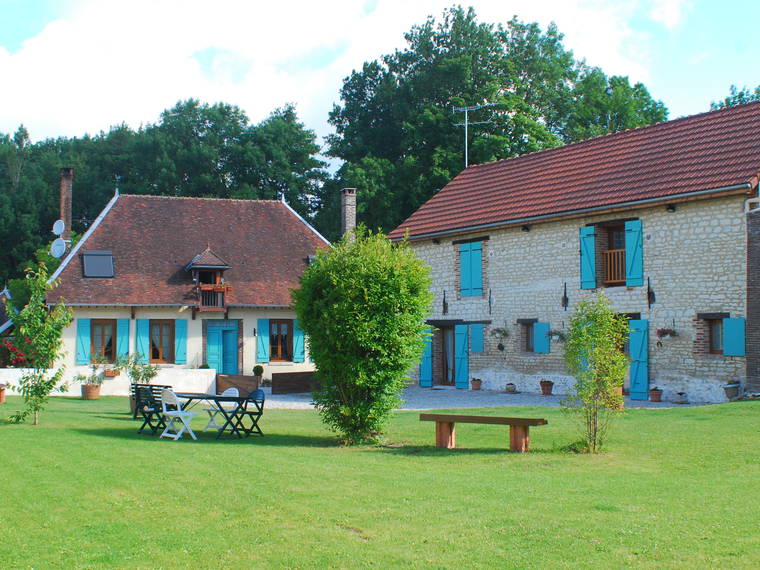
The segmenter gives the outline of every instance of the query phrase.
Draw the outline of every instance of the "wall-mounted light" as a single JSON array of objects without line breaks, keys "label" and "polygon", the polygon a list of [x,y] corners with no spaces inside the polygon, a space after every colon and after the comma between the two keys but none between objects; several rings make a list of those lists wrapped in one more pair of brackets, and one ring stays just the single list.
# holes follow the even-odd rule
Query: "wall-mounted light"
[{"label": "wall-mounted light", "polygon": [[522,231],[525,232],[529,232],[531,229],[530,225],[523,225],[521,228]]},{"label": "wall-mounted light", "polygon": [[677,209],[675,204],[667,204],[666,207],[666,211],[671,212],[671,213],[676,211],[676,209]]},{"label": "wall-mounted light", "polygon": [[253,336],[256,337],[257,335],[257,331],[255,327],[253,330]]}]

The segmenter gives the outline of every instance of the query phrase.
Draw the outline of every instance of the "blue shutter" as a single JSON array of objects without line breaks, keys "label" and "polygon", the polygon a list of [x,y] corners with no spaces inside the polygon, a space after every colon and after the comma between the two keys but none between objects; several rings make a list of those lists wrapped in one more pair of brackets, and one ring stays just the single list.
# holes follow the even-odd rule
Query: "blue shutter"
[{"label": "blue shutter", "polygon": [[470,254],[469,258],[470,264],[470,284],[471,296],[482,296],[483,292],[482,277],[482,242],[472,242],[470,245]]},{"label": "blue shutter", "polygon": [[460,296],[472,296],[472,283],[471,274],[470,251],[471,243],[463,243],[459,245],[460,259]]},{"label": "blue shutter", "polygon": [[270,360],[270,323],[269,319],[257,319],[257,363],[268,363]]},{"label": "blue shutter", "polygon": [[117,319],[117,329],[116,356],[121,358],[128,356],[129,350],[129,337],[130,319]]},{"label": "blue shutter", "polygon": [[135,351],[141,363],[146,364],[149,362],[150,350],[150,323],[149,319],[136,319],[136,334]]},{"label": "blue shutter", "polygon": [[535,353],[546,354],[550,353],[550,345],[548,333],[549,329],[549,323],[537,322],[533,324],[533,344]]},{"label": "blue shutter", "polygon": [[85,365],[90,363],[91,330],[91,319],[79,318],[77,322],[76,351],[75,363],[78,365]]},{"label": "blue shutter", "polygon": [[745,356],[745,318],[723,318],[724,346],[723,354],[726,356]]},{"label": "blue shutter", "polygon": [[174,349],[174,364],[187,364],[187,329],[188,323],[187,319],[175,319],[175,326]]},{"label": "blue shutter", "polygon": [[455,337],[455,384],[456,388],[465,389],[469,388],[469,366],[468,325],[461,324],[454,327]]},{"label": "blue shutter", "polygon": [[629,339],[629,349],[631,361],[630,368],[630,398],[636,400],[647,400],[649,387],[648,348],[648,321],[644,320],[630,320],[629,323],[631,329]]},{"label": "blue shutter", "polygon": [[423,352],[420,365],[420,386],[427,387],[432,387],[432,328],[425,328],[425,339]]},{"label": "blue shutter", "polygon": [[222,373],[222,330],[224,329],[214,327],[214,328],[209,327],[207,330],[206,347],[206,362],[210,368],[214,369],[218,372]]},{"label": "blue shutter", "polygon": [[304,334],[302,330],[299,326],[298,321],[294,319],[293,324],[293,362],[297,363],[304,362],[305,357],[304,342]]},{"label": "blue shutter", "polygon": [[234,375],[238,374],[238,332],[236,328],[221,328],[221,333],[222,355],[221,362],[221,369],[216,369],[223,374],[230,374]]},{"label": "blue shutter", "polygon": [[582,289],[592,289],[596,288],[595,244],[595,226],[586,226],[580,228],[580,277]]},{"label": "blue shutter", "polygon": [[471,345],[471,352],[476,353],[480,353],[484,352],[484,324],[480,323],[470,325]]},{"label": "blue shutter", "polygon": [[626,286],[643,286],[644,282],[643,267],[643,248],[642,225],[641,220],[632,220],[625,223]]}]

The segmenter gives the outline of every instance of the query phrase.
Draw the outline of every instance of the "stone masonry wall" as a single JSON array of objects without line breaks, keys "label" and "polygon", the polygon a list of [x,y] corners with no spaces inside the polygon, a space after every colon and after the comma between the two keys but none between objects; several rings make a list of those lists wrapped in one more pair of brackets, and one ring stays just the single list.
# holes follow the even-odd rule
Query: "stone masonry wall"
[{"label": "stone masonry wall", "polygon": [[[506,382],[514,382],[520,391],[539,392],[538,380],[545,378],[555,381],[555,392],[564,393],[575,380],[565,372],[562,344],[552,340],[550,354],[526,353],[517,319],[537,319],[565,332],[576,303],[603,290],[619,313],[641,313],[641,318],[649,321],[649,357],[650,385],[664,388],[663,398],[672,399],[677,391],[685,391],[692,401],[725,401],[721,385],[731,377],[746,377],[746,358],[708,354],[694,349],[696,313],[730,313],[731,317],[746,317],[746,217],[743,212],[744,195],[679,203],[675,212],[668,212],[664,204],[635,210],[532,225],[528,233],[519,227],[481,232],[432,241],[411,242],[418,255],[431,267],[434,319],[491,320],[490,328],[503,327],[511,331],[503,352],[496,349],[499,341],[486,330],[485,352],[470,355],[469,374],[483,380],[484,388],[503,390]],[[640,218],[643,226],[644,285],[639,287],[600,287],[594,291],[580,289],[579,228],[586,224]],[[481,237],[489,237],[484,253],[484,292],[482,297],[458,297],[458,249],[451,241]],[[676,328],[679,336],[658,342],[655,332],[659,328]],[[657,300],[649,309],[647,302],[647,277]],[[565,311],[560,303],[566,283],[570,306]],[[442,315],[442,299],[445,290],[449,314]]]}]

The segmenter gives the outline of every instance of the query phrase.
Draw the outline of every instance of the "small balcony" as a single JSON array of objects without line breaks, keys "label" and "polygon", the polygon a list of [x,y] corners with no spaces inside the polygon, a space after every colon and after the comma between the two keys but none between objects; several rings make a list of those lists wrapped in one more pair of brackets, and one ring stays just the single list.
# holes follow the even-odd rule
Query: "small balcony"
[{"label": "small balcony", "polygon": [[226,311],[225,298],[225,294],[232,288],[226,284],[199,284],[198,289],[199,302],[198,309],[201,311]]},{"label": "small balcony", "polygon": [[625,285],[626,281],[626,260],[625,249],[614,249],[610,250],[602,251],[602,255],[603,265],[602,263],[603,275],[602,281],[605,286]]}]

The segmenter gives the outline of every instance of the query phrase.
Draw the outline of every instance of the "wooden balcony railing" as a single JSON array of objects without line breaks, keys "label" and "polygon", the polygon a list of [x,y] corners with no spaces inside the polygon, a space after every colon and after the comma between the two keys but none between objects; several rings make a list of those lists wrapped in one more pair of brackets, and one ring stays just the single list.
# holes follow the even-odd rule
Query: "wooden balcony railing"
[{"label": "wooden balcony railing", "polygon": [[625,284],[626,280],[626,262],[625,249],[617,249],[613,250],[602,251],[603,267],[603,285],[618,285]]},{"label": "wooden balcony railing", "polygon": [[225,293],[231,288],[227,285],[201,284],[198,286],[199,300],[199,310],[204,311],[221,311],[225,310]]}]

